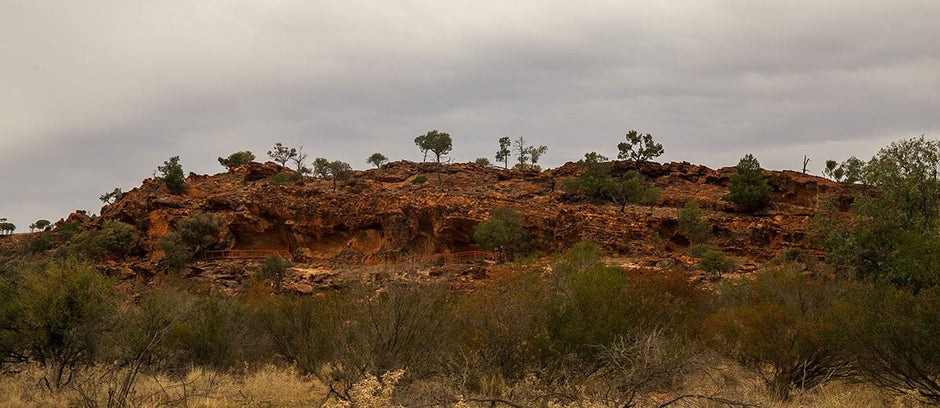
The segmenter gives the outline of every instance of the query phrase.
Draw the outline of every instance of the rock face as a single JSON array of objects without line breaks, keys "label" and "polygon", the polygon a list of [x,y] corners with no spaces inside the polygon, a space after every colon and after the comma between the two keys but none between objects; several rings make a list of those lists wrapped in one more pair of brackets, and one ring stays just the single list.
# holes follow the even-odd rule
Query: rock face
[{"label": "rock face", "polygon": [[[113,218],[135,225],[142,235],[144,256],[153,262],[163,256],[156,248],[161,237],[173,230],[177,222],[200,210],[221,216],[226,225],[217,245],[219,249],[287,249],[309,263],[364,265],[397,262],[430,254],[475,249],[471,232],[495,207],[506,206],[520,210],[534,249],[550,253],[586,239],[598,243],[612,254],[641,256],[652,260],[678,259],[688,241],[678,234],[677,209],[691,199],[698,203],[713,226],[713,244],[735,255],[760,262],[789,247],[811,249],[803,239],[818,196],[833,196],[850,204],[853,187],[789,171],[763,173],[773,188],[770,208],[761,215],[734,214],[732,205],[723,201],[733,168],[715,170],[687,163],[646,163],[638,170],[662,191],[659,203],[651,207],[628,205],[623,213],[618,205],[590,203],[563,191],[564,182],[580,173],[573,162],[546,172],[493,169],[471,163],[440,166],[443,191],[438,188],[437,164],[396,162],[375,170],[358,171],[334,191],[332,181],[307,177],[290,185],[272,186],[267,179],[281,169],[271,162],[250,164],[225,173],[210,176],[190,174],[185,183],[186,193],[172,196],[157,180],[149,179],[113,204],[103,208],[96,224]],[[614,173],[634,169],[633,162],[614,162]],[[422,174],[428,181],[415,181]]]}]

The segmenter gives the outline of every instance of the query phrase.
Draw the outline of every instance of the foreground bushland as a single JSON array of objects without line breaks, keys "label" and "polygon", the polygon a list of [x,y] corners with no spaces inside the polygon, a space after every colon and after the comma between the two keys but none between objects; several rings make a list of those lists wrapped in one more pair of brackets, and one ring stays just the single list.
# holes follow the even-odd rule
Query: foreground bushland
[{"label": "foreground bushland", "polygon": [[[627,271],[602,264],[595,245],[584,243],[552,259],[551,263],[521,262],[506,267],[503,276],[470,290],[455,290],[442,285],[386,284],[381,287],[362,284],[315,296],[299,297],[273,294],[257,285],[236,296],[192,294],[182,282],[167,278],[137,299],[125,300],[114,291],[114,281],[81,262],[67,261],[6,266],[0,284],[0,343],[5,397],[24,406],[54,404],[89,406],[235,405],[426,406],[495,405],[524,406],[743,406],[781,401],[830,398],[836,406],[847,402],[839,398],[869,398],[855,404],[884,405],[899,397],[937,403],[937,370],[940,365],[940,295],[935,288],[913,292],[887,285],[834,277],[825,265],[782,261],[748,278],[729,280],[713,290],[704,290],[679,272]],[[303,385],[303,391],[284,388],[284,382]],[[259,387],[258,380],[280,383]]]}]

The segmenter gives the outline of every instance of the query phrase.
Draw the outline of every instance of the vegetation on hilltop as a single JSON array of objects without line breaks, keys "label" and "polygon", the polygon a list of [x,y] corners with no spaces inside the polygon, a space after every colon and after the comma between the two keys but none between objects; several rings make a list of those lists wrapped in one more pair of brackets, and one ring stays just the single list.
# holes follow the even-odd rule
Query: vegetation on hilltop
[{"label": "vegetation on hilltop", "polygon": [[[123,301],[111,264],[143,254],[139,225],[108,218],[81,228],[73,223],[33,223],[38,232],[0,251],[0,391],[5,380],[27,377],[35,392],[64,398],[65,405],[128,406],[188,403],[191,394],[174,399],[166,386],[158,393],[137,392],[146,378],[172,378],[185,389],[191,369],[246,377],[287,367],[320,385],[310,387],[323,405],[358,406],[380,403],[401,406],[677,406],[684,401],[725,406],[809,404],[842,387],[849,394],[879,395],[853,405],[940,404],[940,248],[934,238],[940,231],[940,143],[922,137],[891,143],[868,162],[831,165],[830,175],[862,184],[849,208],[822,196],[804,252],[791,249],[761,266],[738,270],[735,248],[714,245],[724,226],[712,223],[726,207],[704,209],[687,200],[668,225],[691,242],[655,237],[661,248],[692,243],[703,250],[698,263],[614,266],[597,244],[583,242],[549,256],[484,267],[495,274],[456,291],[429,271],[422,271],[432,284],[393,280],[395,265],[383,265],[373,280],[360,280],[310,297],[284,293],[285,282],[301,272],[277,255],[246,267],[258,273],[237,275],[232,297],[169,274],[149,277],[148,288]],[[619,167],[593,151],[569,174],[564,196],[582,206],[658,202],[660,193],[632,167]],[[216,214],[201,212],[170,222],[160,246],[167,270],[199,274],[201,268],[187,268],[195,256],[218,245],[226,224]],[[478,247],[523,251],[530,241],[524,218],[517,210],[499,206],[472,231]],[[725,198],[741,210],[755,213],[768,207],[771,190],[756,158],[748,154],[739,162]],[[452,148],[449,134],[431,131],[415,140],[420,150],[434,154],[440,186],[442,159]],[[301,149],[274,147],[281,167],[264,174],[306,174]],[[311,171],[316,177],[332,177],[334,187],[352,171],[347,163],[316,158]],[[626,149],[637,164],[657,156],[662,148],[638,133]],[[160,166],[161,180],[174,194],[182,194],[183,179],[177,156]],[[540,154],[519,143],[520,163],[534,166]],[[760,384],[761,393],[741,393],[737,385],[748,380]],[[697,268],[716,275],[707,286],[700,283]],[[758,223],[771,217],[738,215]],[[507,163],[501,139],[497,160]],[[292,160],[298,171],[283,168]]]}]

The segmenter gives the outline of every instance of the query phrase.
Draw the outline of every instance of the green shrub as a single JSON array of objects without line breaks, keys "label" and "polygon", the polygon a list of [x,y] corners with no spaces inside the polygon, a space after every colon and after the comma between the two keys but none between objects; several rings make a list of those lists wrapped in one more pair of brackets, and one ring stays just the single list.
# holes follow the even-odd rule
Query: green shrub
[{"label": "green shrub", "polygon": [[521,222],[519,212],[513,208],[505,207],[497,207],[490,211],[490,219],[481,223],[474,228],[473,238],[476,243],[481,247],[487,249],[494,250],[498,249],[507,251],[511,254],[522,249],[527,239],[527,233]]},{"label": "green shrub", "polygon": [[292,172],[279,172],[269,178],[269,184],[273,186],[280,186],[290,184],[302,179],[300,173]]},{"label": "green shrub", "polygon": [[255,156],[252,152],[248,151],[239,151],[229,155],[229,156],[225,158],[219,157],[218,160],[220,164],[230,170],[250,163],[255,160]]},{"label": "green shrub", "polygon": [[815,255],[798,248],[789,248],[781,252],[770,262],[777,265],[789,263],[801,263],[808,266],[812,266],[819,262]]},{"label": "green shrub", "polygon": [[158,245],[159,249],[164,252],[164,256],[159,262],[173,272],[180,272],[188,266],[193,257],[193,251],[187,246],[178,232],[171,232],[164,236],[160,241]]},{"label": "green shrub", "polygon": [[706,244],[693,244],[688,247],[688,254],[695,258],[701,258],[707,252],[716,249],[712,245]]},{"label": "green shrub", "polygon": [[57,237],[60,242],[67,242],[71,241],[73,237],[79,233],[80,229],[80,223],[76,221],[66,223],[57,229]]},{"label": "green shrub", "polygon": [[93,363],[105,336],[113,327],[117,312],[118,298],[113,288],[115,282],[101,275],[88,266],[72,261],[50,264],[43,270],[25,274],[16,295],[15,306],[18,314],[12,323],[24,349],[20,351],[30,359],[49,369],[44,381],[49,387],[57,390],[69,383],[75,371]]},{"label": "green shrub", "polygon": [[319,369],[334,361],[342,349],[342,328],[344,304],[341,295],[335,291],[321,296],[297,298],[289,297],[280,297],[262,306],[259,322],[266,335],[270,337],[274,352],[286,361],[294,365],[302,375],[317,374]]},{"label": "green shrub", "polygon": [[131,252],[138,237],[135,228],[127,223],[115,220],[109,220],[104,222],[100,231],[98,231],[94,238],[95,242],[94,247],[102,250],[104,254],[108,254],[120,256],[124,256]]},{"label": "green shrub", "polygon": [[699,260],[699,267],[704,271],[711,274],[714,274],[720,277],[725,273],[729,273],[735,270],[736,266],[735,261],[727,256],[721,251],[712,249],[705,252]]},{"label": "green shrub", "polygon": [[41,253],[46,251],[51,248],[51,242],[49,238],[45,236],[40,236],[30,241],[28,248],[29,252],[35,254]]},{"label": "green shrub", "polygon": [[178,351],[177,361],[172,364],[180,368],[193,365],[215,369],[225,370],[249,363],[258,361],[268,357],[262,345],[265,339],[256,332],[253,327],[254,316],[249,305],[227,295],[211,294],[208,298],[197,301],[183,322],[175,326],[168,336],[167,341],[171,348]]},{"label": "green shrub", "polygon": [[845,356],[866,379],[877,386],[905,395],[916,395],[927,403],[934,405],[940,403],[940,351],[940,288],[934,287],[915,294],[883,283],[859,285],[855,293],[844,302],[840,316],[840,326],[845,329],[841,344],[845,351]]},{"label": "green shrub", "polygon": [[710,223],[706,220],[702,219],[701,212],[697,204],[693,201],[688,201],[679,212],[678,217],[679,231],[691,239],[692,243],[702,243],[707,241],[709,237],[711,229]]},{"label": "green shrub", "polygon": [[414,184],[423,184],[427,182],[427,178],[426,175],[421,174],[413,178],[411,182]]},{"label": "green shrub", "polygon": [[281,287],[290,266],[290,262],[277,254],[270,254],[265,260],[263,265],[259,273],[259,277],[263,279],[271,279],[274,284],[274,289],[275,293],[280,293]]},{"label": "green shrub", "polygon": [[165,253],[160,262],[171,271],[179,272],[186,268],[194,257],[201,255],[205,250],[210,248],[219,241],[219,235],[224,227],[224,219],[214,214],[203,212],[198,212],[176,223],[176,231],[167,234],[159,241],[158,248]]},{"label": "green shrub", "polygon": [[787,400],[793,390],[812,388],[832,378],[836,378],[848,374],[848,367],[841,356],[837,341],[841,322],[836,313],[836,301],[843,295],[843,289],[837,285],[803,273],[802,265],[786,265],[760,271],[754,280],[745,279],[739,280],[722,289],[724,305],[704,321],[709,342],[716,350],[759,376],[763,381],[772,397],[779,400]]},{"label": "green shrub", "polygon": [[184,191],[184,183],[185,177],[183,169],[179,162],[179,156],[174,156],[164,162],[164,165],[158,166],[158,170],[161,174],[160,178],[171,192],[174,194],[182,194]]},{"label": "green shrub", "polygon": [[729,187],[729,194],[724,197],[725,200],[735,204],[741,211],[748,212],[756,211],[764,208],[769,203],[769,194],[771,189],[766,180],[762,177],[760,163],[750,154],[746,154],[739,162],[737,166],[737,172],[731,176]]}]

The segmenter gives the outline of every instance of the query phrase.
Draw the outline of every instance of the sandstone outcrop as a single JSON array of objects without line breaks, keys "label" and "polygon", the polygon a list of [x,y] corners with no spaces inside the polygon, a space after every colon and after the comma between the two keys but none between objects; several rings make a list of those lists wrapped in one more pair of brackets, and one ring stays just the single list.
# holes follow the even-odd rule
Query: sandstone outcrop
[{"label": "sandstone outcrop", "polygon": [[[633,257],[651,265],[663,262],[691,263],[682,251],[690,242],[678,233],[677,210],[689,200],[696,200],[713,226],[714,245],[755,265],[788,248],[814,249],[804,239],[818,196],[834,196],[847,206],[851,202],[852,186],[790,171],[764,171],[773,190],[770,207],[761,215],[736,214],[732,205],[722,200],[734,168],[711,169],[688,163],[645,163],[638,171],[662,191],[659,202],[651,207],[628,205],[622,213],[619,205],[587,202],[563,191],[564,182],[580,173],[574,162],[545,172],[497,169],[469,163],[440,166],[444,189],[438,189],[436,163],[392,162],[379,169],[358,171],[334,191],[332,181],[307,177],[290,185],[274,186],[267,181],[282,168],[270,163],[254,163],[212,176],[189,174],[184,195],[171,195],[159,181],[151,178],[102,210],[96,224],[113,218],[135,225],[143,237],[142,246],[145,262],[154,263],[163,255],[155,249],[161,237],[173,230],[178,221],[200,210],[220,215],[226,224],[217,249],[288,249],[302,262],[326,265],[367,265],[402,262],[432,254],[473,250],[472,230],[497,206],[516,207],[532,238],[530,244],[537,252],[550,253],[586,239],[598,243],[612,255]],[[614,173],[636,168],[632,162],[614,162]],[[422,174],[428,179],[422,183],[415,179]]]}]

